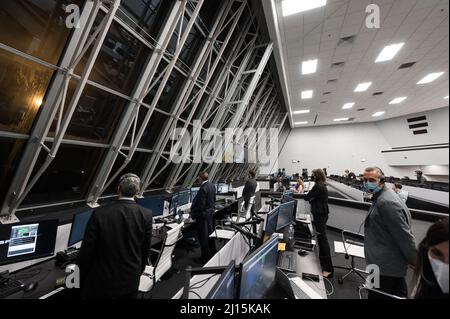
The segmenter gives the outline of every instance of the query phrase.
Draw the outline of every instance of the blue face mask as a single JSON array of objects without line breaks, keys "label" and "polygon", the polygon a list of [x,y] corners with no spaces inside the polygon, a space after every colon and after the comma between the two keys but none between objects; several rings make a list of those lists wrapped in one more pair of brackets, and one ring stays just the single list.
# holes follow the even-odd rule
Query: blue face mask
[{"label": "blue face mask", "polygon": [[379,184],[374,182],[364,182],[364,188],[370,193],[374,194],[378,193],[381,189],[379,186]]}]

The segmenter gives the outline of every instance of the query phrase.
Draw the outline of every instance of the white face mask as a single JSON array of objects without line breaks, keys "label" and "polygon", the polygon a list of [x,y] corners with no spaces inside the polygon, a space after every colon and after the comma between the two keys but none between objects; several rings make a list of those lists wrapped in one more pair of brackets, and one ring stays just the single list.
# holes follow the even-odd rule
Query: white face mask
[{"label": "white face mask", "polygon": [[432,268],[436,279],[443,293],[448,294],[449,292],[449,264],[447,264],[441,261],[428,256]]}]

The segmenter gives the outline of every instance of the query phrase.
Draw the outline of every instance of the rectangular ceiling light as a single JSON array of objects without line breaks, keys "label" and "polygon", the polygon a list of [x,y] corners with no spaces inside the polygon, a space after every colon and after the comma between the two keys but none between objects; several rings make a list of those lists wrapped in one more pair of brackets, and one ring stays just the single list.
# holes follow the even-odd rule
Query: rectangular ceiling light
[{"label": "rectangular ceiling light", "polygon": [[317,69],[318,60],[316,59],[312,60],[304,61],[302,63],[302,74],[304,75],[316,73]]},{"label": "rectangular ceiling light", "polygon": [[385,47],[384,48],[375,61],[376,63],[381,62],[392,60],[395,56],[400,50],[404,45],[406,43],[397,43],[399,44],[395,44],[389,45]]},{"label": "rectangular ceiling light", "polygon": [[350,119],[348,118],[337,118],[333,120],[335,121],[333,122],[340,122],[347,121]]},{"label": "rectangular ceiling light", "polygon": [[354,107],[355,103],[347,103],[343,105],[342,109],[350,109]]},{"label": "rectangular ceiling light", "polygon": [[327,2],[327,0],[283,0],[282,2],[282,6],[283,16],[287,16],[299,13],[313,9],[325,6]]},{"label": "rectangular ceiling light", "polygon": [[364,82],[366,83],[361,83],[355,88],[354,92],[363,92],[367,90],[368,90],[368,89],[372,84],[372,82]]},{"label": "rectangular ceiling light", "polygon": [[377,112],[372,115],[374,117],[379,117],[385,114],[385,111],[379,111],[381,112]]},{"label": "rectangular ceiling light", "polygon": [[444,74],[444,72],[435,72],[437,73],[433,73],[429,74],[426,76],[421,80],[417,83],[418,85],[431,83],[432,82]]},{"label": "rectangular ceiling light", "polygon": [[301,114],[306,114],[310,113],[310,112],[309,108],[308,110],[302,110],[294,111],[292,114],[296,115]]},{"label": "rectangular ceiling light", "polygon": [[298,125],[304,125],[308,124],[308,121],[302,121],[300,122],[296,122],[293,124]]},{"label": "rectangular ceiling light", "polygon": [[444,99],[449,99],[449,96],[445,96],[447,97],[444,97]]},{"label": "rectangular ceiling light", "polygon": [[388,104],[394,105],[392,104],[399,104],[406,100],[408,98],[406,97],[399,97],[394,99]]},{"label": "rectangular ceiling light", "polygon": [[304,99],[311,99],[313,96],[313,90],[306,90],[308,91],[303,91],[301,94],[301,98]]}]

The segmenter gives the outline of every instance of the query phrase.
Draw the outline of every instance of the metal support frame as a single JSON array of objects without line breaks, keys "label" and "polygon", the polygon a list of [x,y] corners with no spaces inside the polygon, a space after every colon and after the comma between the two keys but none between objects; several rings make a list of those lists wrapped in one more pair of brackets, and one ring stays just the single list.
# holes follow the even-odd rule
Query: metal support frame
[{"label": "metal support frame", "polygon": [[[219,18],[214,25],[198,57],[193,70],[188,80],[180,92],[174,105],[172,116],[167,122],[156,143],[156,151],[150,159],[144,169],[143,174],[143,181],[141,191],[141,195],[145,190],[158,175],[154,176],[154,172],[160,159],[160,153],[165,150],[170,140],[170,131],[175,128],[177,123],[180,119],[181,115],[190,105],[191,109],[182,129],[186,130],[192,119],[201,101],[218,65],[222,61],[224,52],[227,47],[247,4],[247,1],[232,1],[222,3],[222,7],[219,14]],[[206,66],[206,79],[203,81],[201,89],[189,100],[193,93],[194,85],[199,79],[200,74]],[[225,32],[223,31],[227,31],[224,41],[218,41],[219,36]],[[236,2],[240,3],[239,8],[235,11],[231,10]],[[171,161],[167,161],[163,169],[169,165]],[[214,50],[220,44],[220,48],[218,51]],[[228,24],[232,26],[227,29]]]},{"label": "metal support frame", "polygon": [[[28,141],[0,211],[0,222],[15,222],[15,212],[27,195],[55,158],[62,144],[69,144],[106,149],[106,153],[89,187],[86,199],[89,204],[94,205],[106,189],[131,160],[136,152],[147,152],[149,157],[143,172],[142,195],[161,171],[155,172],[157,165],[162,161],[170,162],[169,154],[166,150],[169,142],[168,133],[179,122],[185,128],[192,127],[192,119],[197,113],[203,125],[212,120],[212,126],[222,129],[226,126],[233,127],[253,127],[263,122],[274,112],[279,113],[278,97],[272,70],[268,69],[267,75],[262,76],[267,61],[263,62],[263,51],[267,53],[268,47],[260,30],[260,23],[257,12],[252,11],[247,0],[228,0],[222,2],[212,29],[208,32],[198,18],[204,0],[176,0],[164,23],[159,37],[152,43],[116,14],[120,6],[120,1],[87,0],[81,14],[80,28],[73,31],[58,66],[53,65],[30,55],[0,43],[0,49],[22,57],[55,71],[53,79],[47,90],[45,100],[30,134],[16,134],[0,131],[1,136]],[[129,96],[88,79],[112,22],[117,23],[143,44],[153,50],[136,81],[135,87]],[[109,143],[100,143],[63,139],[86,84],[129,101]],[[174,70],[179,71],[186,80],[170,112],[157,108],[165,84]],[[191,69],[178,58],[193,27],[198,27],[202,35],[209,33]],[[154,112],[158,112],[169,117],[152,150],[140,149],[138,145]],[[204,164],[193,164],[187,169],[185,164],[176,164],[171,171],[165,186],[172,188],[181,179],[184,186],[190,185]],[[211,164],[214,179],[233,174],[240,177],[256,164]],[[73,74],[74,69],[89,48],[90,52],[81,75]],[[68,84],[71,79],[77,80],[77,86],[71,100],[66,102]],[[175,31],[179,31],[175,52],[168,52],[167,48]],[[157,93],[150,104],[142,102],[151,89],[156,89]],[[123,165],[118,171],[112,172],[112,166],[122,157]],[[37,161],[43,151],[48,154],[44,163],[38,167]],[[138,128],[138,113],[145,113],[145,119]],[[92,27],[101,12],[103,17],[97,28]],[[123,145],[129,133],[132,137],[131,145]],[[56,128],[55,137],[48,134],[53,124]],[[158,72],[162,62],[165,67],[162,73]],[[277,123],[277,117],[272,116],[271,123]],[[52,206],[56,204],[43,204],[38,207]],[[245,16],[245,24],[239,23]],[[236,34],[236,40],[230,43]],[[286,121],[286,115],[280,126]]]},{"label": "metal support frame", "polygon": [[[92,1],[88,0],[83,9],[80,19],[81,28],[75,29],[70,40],[51,86],[48,91],[45,101],[21,160],[2,207],[0,215],[13,218],[16,210],[29,192],[49,166],[57,154],[72,117],[88,79],[114,17],[120,5],[120,0],[112,1],[108,12],[104,17],[95,31],[91,34],[94,22],[99,12],[101,1]],[[65,102],[70,79],[73,75],[73,71],[89,48],[91,48],[91,52],[70,102],[65,108]],[[56,119],[57,125],[52,146],[48,146],[44,143],[48,137],[50,128]],[[48,154],[42,167],[36,168],[36,162],[43,149]],[[37,170],[33,177],[30,181],[33,170]]]},{"label": "metal support frame", "polygon": [[[120,124],[110,149],[106,158],[101,167],[89,192],[87,200],[90,206],[95,206],[99,197],[129,164],[135,153],[144,134],[145,130],[162,95],[164,89],[172,73],[198,16],[204,0],[192,1],[184,0],[175,2],[175,3],[158,40],[161,41],[161,46],[155,50],[147,62],[141,75],[133,94],[133,101],[127,106],[127,113]],[[176,29],[183,30],[186,12],[188,2],[192,2],[194,10],[188,15],[190,18],[183,31],[178,33],[177,45],[169,63],[165,68],[163,72],[156,76],[158,69],[168,46]],[[145,117],[139,127],[137,126],[139,116],[144,99],[156,85],[157,90],[150,106],[144,108]],[[120,154],[125,158],[121,167],[110,176],[112,168]],[[130,147],[127,154],[124,153],[122,148],[129,131],[132,134]]]}]

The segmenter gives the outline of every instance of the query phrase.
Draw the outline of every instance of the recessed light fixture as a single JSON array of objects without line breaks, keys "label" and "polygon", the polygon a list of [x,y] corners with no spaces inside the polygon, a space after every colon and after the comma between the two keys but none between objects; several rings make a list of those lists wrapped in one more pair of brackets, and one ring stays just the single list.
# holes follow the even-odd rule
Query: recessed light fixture
[{"label": "recessed light fixture", "polygon": [[355,103],[347,103],[343,105],[342,109],[350,109],[354,107]]},{"label": "recessed light fixture", "polygon": [[309,108],[308,110],[302,110],[294,111],[292,114],[296,115],[301,114],[306,114],[310,113],[310,112]]},{"label": "recessed light fixture", "polygon": [[444,97],[444,99],[449,99],[449,96],[445,96],[447,97]]},{"label": "recessed light fixture", "polygon": [[444,72],[437,72],[435,73],[431,73],[426,76],[417,83],[418,85],[431,83],[432,82],[444,74]]},{"label": "recessed light fixture", "polygon": [[385,111],[380,111],[375,113],[371,116],[375,117],[379,117],[385,114]]},{"label": "recessed light fixture", "polygon": [[375,63],[387,61],[392,60],[395,56],[400,50],[404,45],[406,43],[397,43],[399,44],[394,44],[386,46],[379,55],[376,60]]},{"label": "recessed light fixture", "polygon": [[293,124],[298,125],[305,125],[309,123],[308,121],[302,121],[300,122],[296,122]]},{"label": "recessed light fixture", "polygon": [[372,82],[364,82],[366,83],[361,83],[355,88],[354,92],[363,92],[368,90],[368,89],[372,84]]},{"label": "recessed light fixture", "polygon": [[[316,59],[312,60],[304,61],[302,63],[302,74],[304,75],[316,73],[317,69],[318,60]],[[294,0],[297,1],[299,0]]]},{"label": "recessed light fixture", "polygon": [[392,104],[399,104],[406,100],[408,98],[406,97],[399,97],[394,99],[388,104],[394,105]]},{"label": "recessed light fixture", "polygon": [[306,90],[308,91],[303,91],[301,94],[301,98],[304,99],[311,99],[313,96],[313,90]]},{"label": "recessed light fixture", "polygon": [[350,119],[348,118],[337,118],[333,120],[335,121],[333,122],[340,122],[347,121]]},{"label": "recessed light fixture", "polygon": [[282,2],[282,6],[283,16],[287,16],[299,13],[313,9],[321,7],[326,5],[327,1],[328,0],[283,0]]}]

